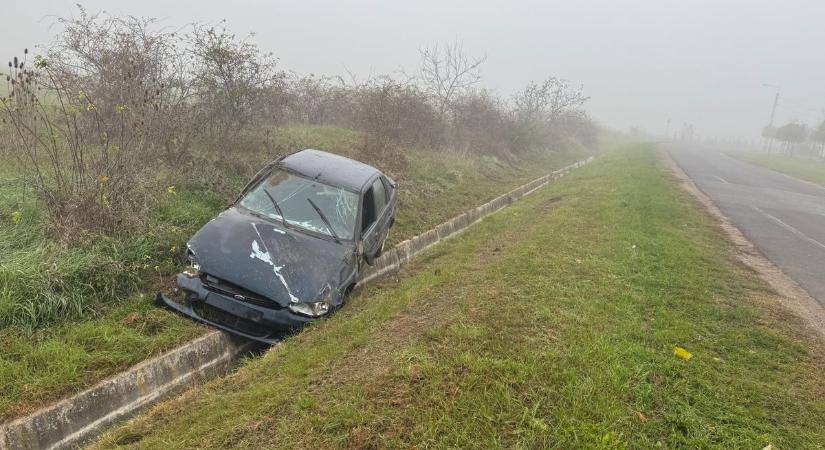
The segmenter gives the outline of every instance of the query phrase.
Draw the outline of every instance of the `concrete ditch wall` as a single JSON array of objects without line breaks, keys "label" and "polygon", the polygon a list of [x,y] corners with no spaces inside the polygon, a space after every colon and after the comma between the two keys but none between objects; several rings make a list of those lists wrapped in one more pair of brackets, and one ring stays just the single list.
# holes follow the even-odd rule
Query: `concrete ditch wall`
[{"label": "concrete ditch wall", "polygon": [[378,258],[373,266],[367,267],[361,275],[362,279],[359,285],[365,284],[384,274],[397,270],[415,255],[438,243],[443,240],[458,234],[487,216],[534,192],[538,189],[557,179],[562,177],[571,171],[592,161],[593,157],[590,157],[532,181],[447,221],[426,232],[398,244]]},{"label": "concrete ditch wall", "polygon": [[0,449],[5,450],[61,449],[74,448],[91,439],[113,424],[133,416],[152,403],[184,391],[191,387],[226,373],[231,369],[236,358],[250,346],[249,342],[218,331],[211,332],[162,355],[147,360],[84,391],[38,411],[26,417],[8,422],[0,427]]},{"label": "concrete ditch wall", "polygon": [[[205,335],[157,357],[145,361],[84,391],[22,418],[0,425],[0,450],[68,449],[77,447],[97,436],[111,426],[135,415],[151,404],[227,373],[233,366],[233,362],[250,347],[249,343],[218,331],[211,331]],[[455,236],[490,214],[505,207],[579,167],[593,161],[591,157],[541,177],[447,221],[430,230],[403,242],[388,250],[362,273],[361,286],[380,276],[398,269],[415,255],[445,239]]]}]

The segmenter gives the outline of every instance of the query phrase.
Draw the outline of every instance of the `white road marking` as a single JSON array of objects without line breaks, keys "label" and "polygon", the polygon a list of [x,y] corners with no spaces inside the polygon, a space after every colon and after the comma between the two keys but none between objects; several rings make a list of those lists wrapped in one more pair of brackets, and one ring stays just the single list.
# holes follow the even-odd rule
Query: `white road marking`
[{"label": "white road marking", "polygon": [[[825,190],[822,185],[798,178],[792,176],[766,167],[744,161],[730,156],[724,153],[720,153],[720,155],[740,165],[755,169],[766,171],[780,176],[794,182],[801,183],[820,190]],[[793,193],[797,191],[789,191]]]},{"label": "white road marking", "polygon": [[722,182],[726,184],[730,184],[729,182],[721,177],[714,175],[715,178]]},{"label": "white road marking", "polygon": [[784,228],[801,239],[806,241],[825,250],[825,244],[822,243],[814,239],[809,237],[794,227],[784,222],[780,219],[764,211],[759,208],[754,206],[753,209],[771,219]]}]

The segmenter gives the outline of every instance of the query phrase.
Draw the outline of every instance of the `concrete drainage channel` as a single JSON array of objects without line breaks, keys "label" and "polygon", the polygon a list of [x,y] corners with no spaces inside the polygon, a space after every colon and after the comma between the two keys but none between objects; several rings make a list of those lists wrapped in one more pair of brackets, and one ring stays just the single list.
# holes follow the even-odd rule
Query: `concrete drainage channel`
[{"label": "concrete drainage channel", "polygon": [[[135,415],[149,405],[229,372],[238,358],[253,347],[250,343],[218,331],[211,331],[205,335],[157,357],[145,361],[84,391],[25,417],[0,425],[0,450],[63,449],[77,447],[94,438],[111,426]],[[398,269],[415,255],[445,239],[454,236],[482,219],[574,170],[592,161],[591,157],[539,178],[460,215],[424,233],[400,243],[383,254],[372,266],[367,268],[359,285],[367,284],[379,276]]]}]

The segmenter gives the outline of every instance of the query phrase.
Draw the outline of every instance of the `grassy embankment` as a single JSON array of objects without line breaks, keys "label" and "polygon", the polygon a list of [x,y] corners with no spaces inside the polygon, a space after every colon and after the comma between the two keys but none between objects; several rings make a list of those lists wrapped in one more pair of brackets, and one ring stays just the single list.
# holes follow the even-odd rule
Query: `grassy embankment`
[{"label": "grassy embankment", "polygon": [[[662,169],[653,150],[642,146],[611,153],[534,196],[486,219],[478,226],[419,257],[392,280],[358,293],[341,313],[306,330],[230,375],[153,408],[149,413],[109,433],[95,445],[99,448],[127,445],[148,448],[410,448],[762,448],[771,443],[779,448],[822,448],[825,444],[825,385],[822,347],[797,331],[799,324],[775,307],[770,294],[752,274],[733,263],[732,250],[711,221]],[[686,348],[693,356],[687,361],[674,355],[676,345]]]},{"label": "grassy embankment", "polygon": [[[152,306],[153,293],[183,265],[183,245],[191,234],[227,205],[219,194],[199,185],[177,185],[172,193],[159,189],[159,200],[144,231],[113,237],[90,235],[69,248],[54,241],[46,234],[45,215],[32,192],[24,190],[11,160],[0,160],[0,325],[0,421],[24,413],[43,404],[79,390],[130,365],[205,332],[204,328]],[[395,241],[407,238],[517,185],[584,156],[583,152],[571,150],[508,163],[489,157],[410,150],[396,175],[401,183],[401,210],[391,237]],[[274,139],[283,149],[311,147],[341,152],[371,162],[358,152],[363,139],[358,132],[332,127],[298,127],[280,129]],[[246,180],[240,178],[229,181],[239,190]],[[255,155],[263,162],[277,155]],[[204,168],[220,173],[220,168]]]},{"label": "grassy embankment", "polygon": [[749,153],[731,153],[731,155],[741,160],[754,164],[800,179],[825,186],[825,162],[815,160],[797,158],[781,155],[751,152]]}]

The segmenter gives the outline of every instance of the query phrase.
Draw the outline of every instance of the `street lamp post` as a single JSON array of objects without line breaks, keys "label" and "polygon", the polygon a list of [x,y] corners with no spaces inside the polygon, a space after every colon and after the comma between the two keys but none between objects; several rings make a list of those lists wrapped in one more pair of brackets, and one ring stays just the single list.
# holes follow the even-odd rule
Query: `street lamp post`
[{"label": "street lamp post", "polygon": [[[776,90],[771,110],[770,117],[768,125],[768,130],[769,134],[772,130],[777,106],[780,94],[780,87],[773,85],[764,83],[762,87],[768,87],[775,88]],[[772,147],[773,137],[769,135],[767,138],[768,142],[767,150],[770,154]]]}]

